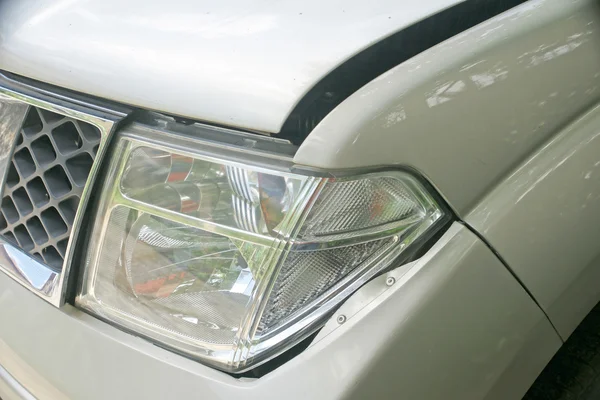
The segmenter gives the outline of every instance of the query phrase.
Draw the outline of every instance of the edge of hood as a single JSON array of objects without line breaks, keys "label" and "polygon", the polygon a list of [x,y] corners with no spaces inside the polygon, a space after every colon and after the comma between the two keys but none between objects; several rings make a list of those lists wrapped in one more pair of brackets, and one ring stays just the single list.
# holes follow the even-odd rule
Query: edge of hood
[{"label": "edge of hood", "polygon": [[5,0],[0,3],[0,69],[58,86],[122,103],[194,119],[251,130],[277,133],[300,100],[326,75],[354,55],[392,34],[457,4],[464,0],[390,1],[331,0],[326,2],[311,0],[306,2],[255,0],[249,3],[242,0],[216,1],[173,0],[166,5],[162,2],[103,0],[65,0],[54,2],[42,0]]}]

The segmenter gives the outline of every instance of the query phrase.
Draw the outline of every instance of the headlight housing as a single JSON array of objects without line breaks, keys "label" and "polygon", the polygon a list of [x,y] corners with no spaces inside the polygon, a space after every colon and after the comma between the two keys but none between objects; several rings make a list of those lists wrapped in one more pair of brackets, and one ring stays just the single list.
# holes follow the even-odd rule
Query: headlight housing
[{"label": "headlight housing", "polygon": [[292,172],[290,160],[257,149],[256,142],[234,139],[232,146],[225,148],[202,138],[170,134],[168,130],[134,125],[118,136],[97,203],[96,217],[86,253],[86,264],[76,301],[77,305],[115,324],[224,371],[241,372],[282,352],[318,329],[333,309],[358,287],[392,263],[407,247],[432,229],[444,214],[438,204],[418,181],[405,172],[392,171],[337,178],[316,177]]}]

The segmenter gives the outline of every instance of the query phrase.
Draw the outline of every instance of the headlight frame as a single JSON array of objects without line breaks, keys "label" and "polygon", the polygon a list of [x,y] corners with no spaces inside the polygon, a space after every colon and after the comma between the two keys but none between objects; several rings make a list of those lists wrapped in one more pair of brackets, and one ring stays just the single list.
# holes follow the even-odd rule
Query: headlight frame
[{"label": "headlight frame", "polygon": [[[399,255],[409,248],[413,249],[416,242],[430,236],[441,226],[449,214],[443,203],[421,182],[410,173],[395,169],[337,177],[325,177],[306,169],[293,165],[292,158],[295,148],[283,141],[199,125],[186,126],[161,118],[156,118],[124,127],[113,139],[113,150],[104,164],[104,168],[108,168],[93,213],[96,219],[87,242],[84,267],[81,272],[76,300],[77,306],[120,328],[145,337],[159,344],[221,370],[232,373],[240,373],[263,363],[293,346],[320,328],[327,318],[341,302],[368,280],[397,263]],[[258,342],[253,336],[238,339],[236,351],[222,353],[212,358],[207,353],[218,354],[214,349],[203,354],[189,350],[195,346],[179,346],[145,330],[137,321],[124,321],[106,313],[89,299],[90,276],[97,273],[99,253],[103,242],[96,232],[106,232],[108,221],[102,221],[102,229],[97,226],[111,200],[105,193],[116,193],[119,175],[113,165],[116,158],[124,168],[126,161],[123,151],[123,142],[135,143],[134,148],[146,146],[173,154],[241,169],[252,168],[254,172],[294,178],[303,180],[301,200],[294,204],[289,214],[295,217],[284,221],[293,227],[278,233],[279,237],[275,238],[280,254],[288,247],[298,245],[305,251],[324,251],[369,243],[384,237],[391,241],[373,259],[363,258],[359,264],[364,265],[370,259],[369,267],[352,270],[319,295],[319,299],[293,318],[289,318],[265,333]],[[400,237],[405,228],[390,223],[384,228],[378,227],[362,232],[362,236],[357,238],[353,231],[312,236],[308,241],[290,241],[291,237],[297,238],[305,221],[310,218],[312,207],[328,182],[343,183],[379,177],[400,179],[419,195],[418,200],[435,209],[435,216],[427,226],[421,225]],[[272,274],[262,285],[262,291],[252,306],[251,322],[240,325],[240,330],[256,331],[262,321],[255,318],[269,306],[266,300],[277,283],[277,274]],[[160,213],[160,217],[170,217],[175,223],[189,224],[189,219],[176,212]],[[105,187],[106,182],[113,182],[108,192]],[[267,275],[274,271],[264,271]],[[132,205],[130,197],[128,206]]]}]

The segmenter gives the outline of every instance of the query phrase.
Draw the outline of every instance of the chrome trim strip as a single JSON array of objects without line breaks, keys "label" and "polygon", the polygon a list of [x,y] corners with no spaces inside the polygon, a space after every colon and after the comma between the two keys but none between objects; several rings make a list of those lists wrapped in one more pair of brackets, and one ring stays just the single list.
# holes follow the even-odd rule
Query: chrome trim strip
[{"label": "chrome trim strip", "polygon": [[39,295],[47,297],[52,297],[54,289],[58,283],[61,274],[53,270],[49,267],[39,262],[23,251],[0,237],[0,268],[11,277],[30,289],[36,291]]},{"label": "chrome trim strip", "polygon": [[12,153],[16,144],[16,137],[24,121],[29,109],[29,105],[16,100],[10,97],[0,94],[0,182],[2,185],[0,188],[0,200],[4,194],[2,192],[11,160]]},{"label": "chrome trim strip", "polygon": [[[8,165],[15,139],[29,106],[33,106],[76,119],[96,126],[101,132],[100,146],[83,192],[79,206],[75,217],[62,271],[55,271],[49,267],[40,263],[24,252],[0,238],[0,269],[32,292],[59,308],[63,305],[75,247],[79,236],[83,216],[89,197],[109,140],[118,122],[128,115],[130,110],[121,109],[109,110],[103,105],[97,105],[92,102],[86,103],[79,99],[71,99],[63,93],[52,94],[48,89],[39,89],[6,76],[0,72],[0,104],[17,104],[23,115],[18,123],[9,118],[6,124],[1,117],[5,114],[0,107],[0,191],[4,188]],[[8,144],[8,150],[2,147],[5,139]],[[0,192],[0,198],[4,194]]]},{"label": "chrome trim strip", "polygon": [[27,400],[36,400],[36,397],[34,396],[22,385],[4,368],[0,364],[0,381],[5,384],[4,386],[10,390],[12,394],[19,396],[20,399]]}]

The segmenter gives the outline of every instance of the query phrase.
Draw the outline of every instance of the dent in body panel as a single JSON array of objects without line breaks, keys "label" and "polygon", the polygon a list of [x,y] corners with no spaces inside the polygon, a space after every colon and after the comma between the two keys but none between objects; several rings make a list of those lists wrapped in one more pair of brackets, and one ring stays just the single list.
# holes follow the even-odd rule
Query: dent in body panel
[{"label": "dent in body panel", "polygon": [[545,311],[563,338],[567,338],[600,299],[600,180],[600,105],[565,129],[521,165],[509,176],[498,184],[464,220],[476,230],[500,253],[512,270],[531,293]]},{"label": "dent in body panel", "polygon": [[459,215],[464,216],[493,185],[564,125],[600,100],[600,20],[596,2],[592,0],[532,0],[459,35],[415,57],[376,79],[351,96],[323,120],[301,146],[294,159],[295,163],[332,170],[385,165],[407,165],[419,170],[439,189]]}]

